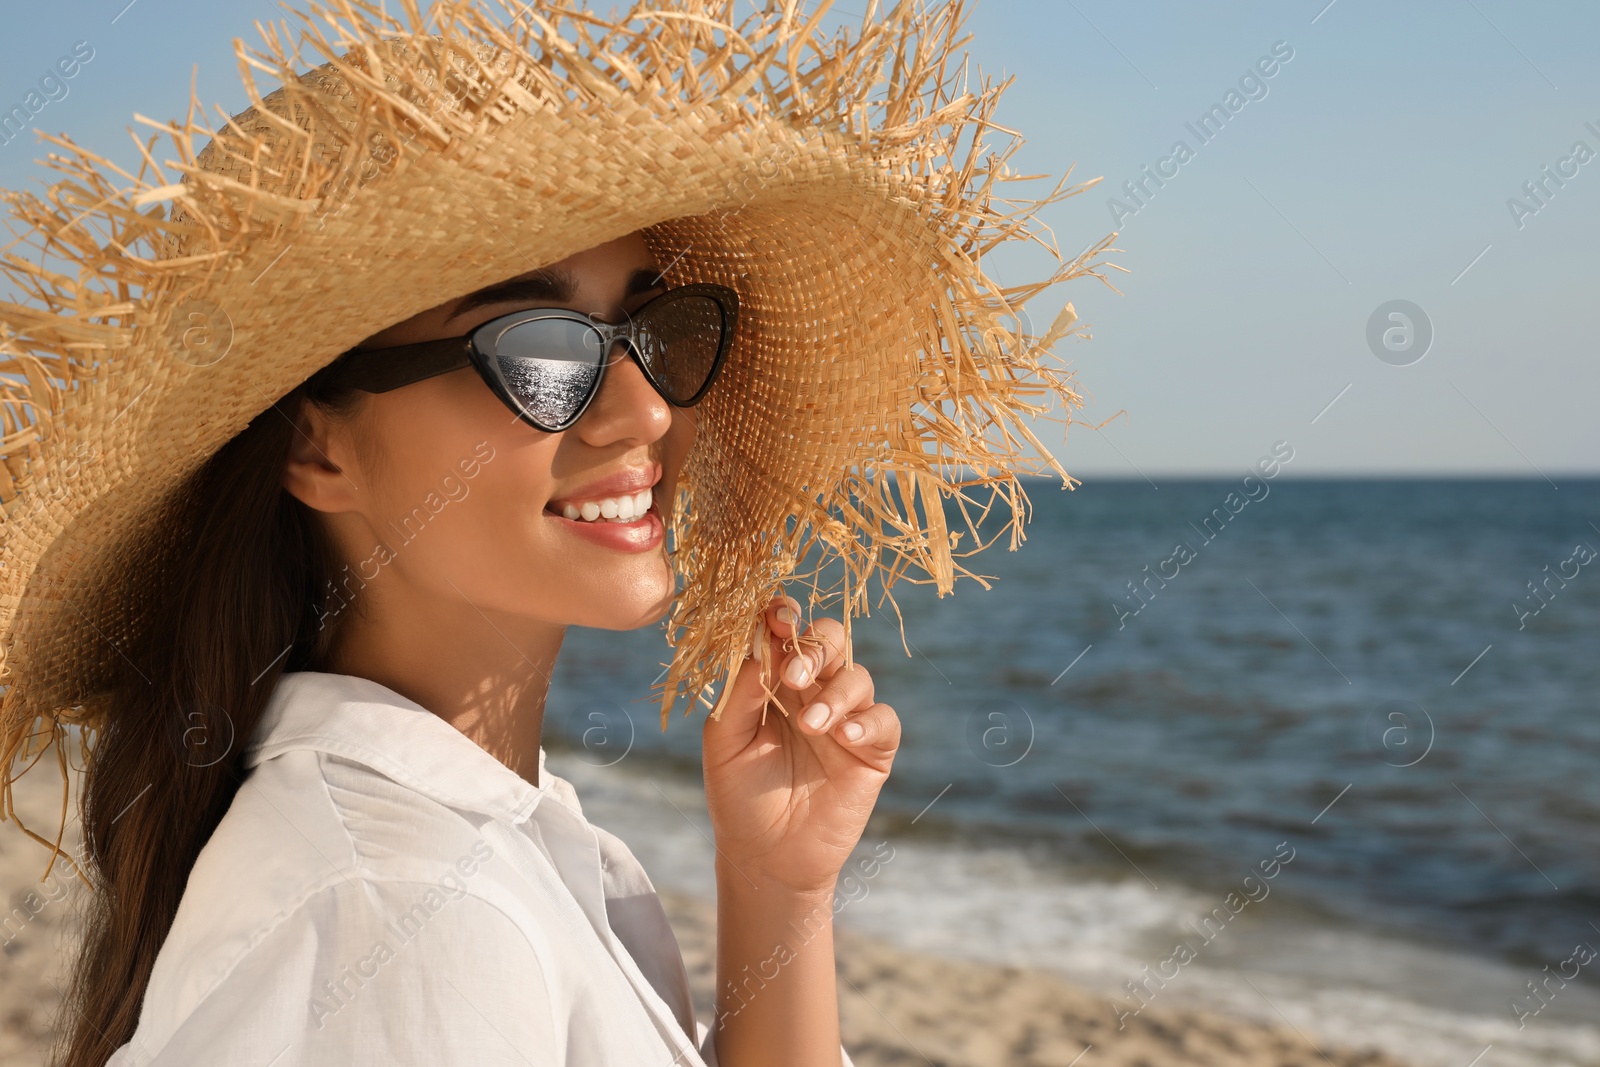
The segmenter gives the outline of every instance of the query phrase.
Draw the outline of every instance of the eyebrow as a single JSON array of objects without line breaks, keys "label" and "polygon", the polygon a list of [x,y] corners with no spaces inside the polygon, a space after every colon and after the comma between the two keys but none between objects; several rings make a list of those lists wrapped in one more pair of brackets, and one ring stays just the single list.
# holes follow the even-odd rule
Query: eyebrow
[{"label": "eyebrow", "polygon": [[[464,296],[446,321],[450,321],[474,309],[495,304],[528,301],[570,302],[577,288],[576,279],[569,270],[548,266],[527,276],[491,285]],[[630,276],[623,296],[628,297],[663,288],[663,272],[647,268],[639,268]]]}]

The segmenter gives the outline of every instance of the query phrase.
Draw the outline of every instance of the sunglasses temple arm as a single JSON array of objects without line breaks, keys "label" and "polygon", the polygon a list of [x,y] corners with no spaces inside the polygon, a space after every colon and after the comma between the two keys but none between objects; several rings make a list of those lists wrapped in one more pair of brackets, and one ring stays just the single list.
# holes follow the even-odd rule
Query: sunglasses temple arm
[{"label": "sunglasses temple arm", "polygon": [[470,338],[460,337],[375,349],[348,351],[328,368],[328,384],[375,393],[385,392],[432,377],[471,366]]}]

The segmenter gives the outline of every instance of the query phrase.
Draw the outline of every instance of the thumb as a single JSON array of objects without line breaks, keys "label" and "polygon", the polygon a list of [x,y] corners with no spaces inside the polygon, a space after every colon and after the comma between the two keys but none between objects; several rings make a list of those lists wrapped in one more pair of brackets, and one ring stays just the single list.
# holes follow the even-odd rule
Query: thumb
[{"label": "thumb", "polygon": [[776,597],[757,617],[753,627],[750,648],[728,683],[719,716],[707,716],[703,731],[703,747],[707,756],[726,755],[739,751],[749,744],[768,716],[779,713],[778,696],[781,681],[776,674],[784,639],[795,632],[800,604],[787,596]]}]

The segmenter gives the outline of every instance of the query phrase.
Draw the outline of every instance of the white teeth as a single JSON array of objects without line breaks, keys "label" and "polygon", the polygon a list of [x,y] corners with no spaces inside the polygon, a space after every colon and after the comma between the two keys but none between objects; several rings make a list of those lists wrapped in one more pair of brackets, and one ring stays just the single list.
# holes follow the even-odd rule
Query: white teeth
[{"label": "white teeth", "polygon": [[568,503],[561,505],[561,513],[566,519],[593,522],[601,519],[623,522],[630,522],[642,517],[650,510],[653,502],[653,491],[647,488],[636,494],[586,501],[579,505]]}]

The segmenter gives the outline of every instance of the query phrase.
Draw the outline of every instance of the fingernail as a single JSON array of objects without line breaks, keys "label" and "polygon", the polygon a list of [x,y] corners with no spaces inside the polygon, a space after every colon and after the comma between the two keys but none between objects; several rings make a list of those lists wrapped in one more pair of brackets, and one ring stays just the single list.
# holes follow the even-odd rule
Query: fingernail
[{"label": "fingernail", "polygon": [[794,626],[796,622],[796,617],[793,611],[786,605],[779,608],[775,615],[778,621],[790,626]]},{"label": "fingernail", "polygon": [[820,730],[825,724],[831,714],[831,708],[825,703],[818,703],[812,705],[803,713],[802,718],[804,724],[814,730]]},{"label": "fingernail", "polygon": [[753,659],[758,663],[762,662],[766,643],[767,632],[764,619],[758,619],[752,643],[751,654]]},{"label": "fingernail", "polygon": [[851,741],[856,741],[860,739],[863,734],[864,730],[861,724],[857,722],[848,722],[842,728],[842,732],[847,739]]},{"label": "fingernail", "polygon": [[809,685],[815,672],[809,657],[805,652],[797,652],[790,660],[785,668],[784,675],[786,681],[792,688],[799,689]]}]

